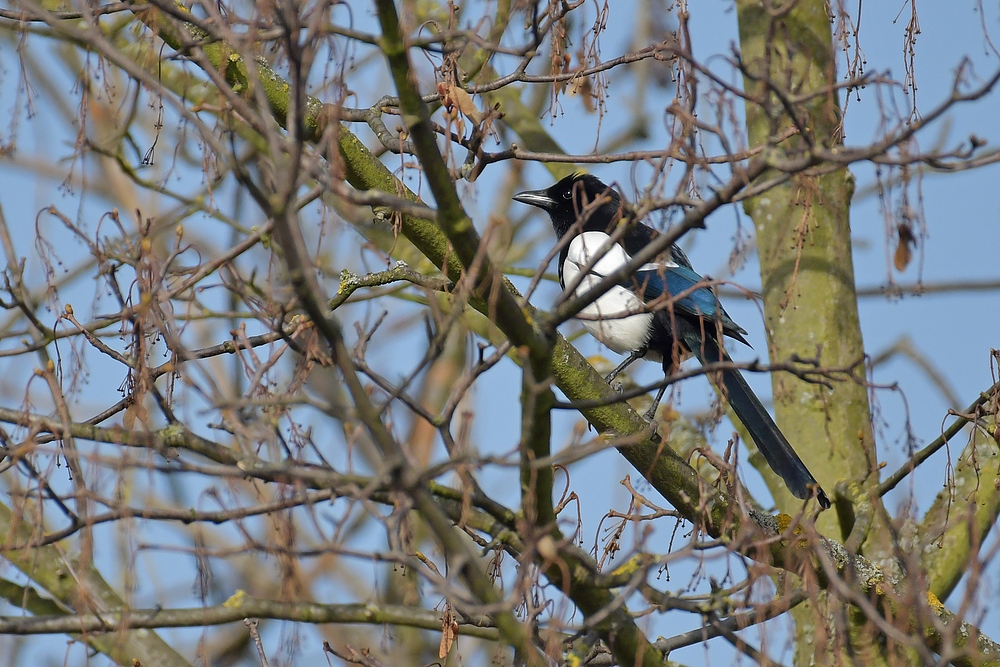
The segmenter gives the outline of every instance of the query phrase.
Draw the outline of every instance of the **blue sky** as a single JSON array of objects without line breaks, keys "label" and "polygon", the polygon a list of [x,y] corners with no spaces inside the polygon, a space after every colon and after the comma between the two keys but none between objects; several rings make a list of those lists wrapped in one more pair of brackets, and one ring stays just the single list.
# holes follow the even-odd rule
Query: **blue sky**
[{"label": "blue sky", "polygon": [[[918,192],[927,227],[915,262],[903,273],[894,272],[887,263],[885,219],[875,197],[859,197],[852,207],[855,270],[859,287],[884,285],[890,272],[900,283],[1000,279],[1000,168],[995,165],[961,174],[927,174]],[[859,307],[867,352],[877,354],[904,335],[943,372],[964,406],[996,380],[989,364],[989,348],[1000,347],[1000,296],[994,292],[862,299]],[[970,87],[999,67],[1000,63],[982,29],[1000,36],[998,8],[991,4],[984,18],[976,1],[960,3],[924,3],[919,6],[921,27],[914,56],[918,109],[931,109],[949,95],[955,72],[965,57],[971,60]],[[876,383],[898,385],[898,391],[879,390],[878,455],[892,471],[906,458],[906,417],[920,446],[934,439],[946,423],[948,404],[922,371],[901,358],[875,369]],[[52,203],[92,220],[109,208],[107,201],[81,201],[85,188],[60,189],[61,174],[41,180],[18,164],[0,160],[0,204],[18,236],[15,240],[33,272],[40,271],[32,240],[37,212]],[[493,370],[475,390],[477,411],[472,438],[482,453],[507,453],[517,444],[520,371],[507,361]],[[594,543],[599,519],[610,508],[625,510],[628,497],[618,482],[626,476],[639,477],[616,452],[608,450],[572,467],[572,488],[583,492],[585,546]],[[900,79],[905,68],[904,33],[909,14],[909,4],[866,3],[860,36],[869,71],[888,71]],[[919,135],[924,150],[941,140],[952,147],[974,134],[995,146],[999,141],[997,92],[981,100],[957,107]],[[722,276],[738,230],[745,235],[753,226],[738,207],[728,207],[709,218],[708,228],[686,239],[694,265],[707,275]],[[711,54],[728,54],[737,37],[735,8],[728,2],[707,2],[691,8],[691,31],[695,54],[718,72],[728,72],[726,63]],[[44,92],[34,117],[19,119],[18,159],[28,159],[35,151],[49,158],[70,154],[76,129],[59,127]],[[593,149],[599,116],[583,112],[578,101],[563,97],[562,113],[543,121],[567,152],[583,153]],[[889,497],[890,511],[911,497],[925,510],[945,481],[946,452],[940,452]],[[848,144],[862,144],[872,137],[879,123],[879,95],[870,87],[851,102],[846,124]],[[495,201],[499,170],[490,172],[466,190],[468,208],[482,231],[492,211],[507,211],[508,202]],[[602,58],[609,59],[626,51],[632,31],[630,3],[615,3],[602,42]],[[767,352],[757,305],[730,299],[726,309],[748,331],[755,350],[739,350],[739,359],[748,360]],[[14,109],[19,64],[11,42],[1,46],[0,110]],[[524,232],[540,240],[534,252],[519,265],[534,268],[553,244],[547,221],[538,215]],[[650,137],[634,148],[659,148],[667,141],[661,113],[666,102],[650,94]],[[411,353],[422,340],[383,341],[372,360],[388,366]],[[706,383],[692,382],[684,387],[679,408],[696,411],[707,406],[712,395]],[[508,502],[515,502],[514,469],[489,476],[483,486]],[[633,175],[627,163],[592,168],[603,179],[620,183],[629,196]],[[716,642],[708,652],[698,646],[672,657],[693,665],[731,654]],[[557,413],[553,442],[556,449],[569,442],[578,415]],[[755,256],[731,280],[752,289],[760,284]],[[611,105],[630,99],[629,82],[611,75]],[[611,137],[625,120],[613,111],[600,120],[602,137]],[[527,166],[531,187],[543,187],[553,180],[539,164]],[[870,164],[852,166],[860,193],[874,181]],[[541,308],[551,304],[558,291],[551,283],[538,290],[532,301]],[[752,490],[766,499],[766,489],[746,464],[742,471]],[[584,336],[575,342],[586,354],[601,353],[616,358]],[[995,614],[984,620],[983,630],[1000,639],[1000,619]],[[995,563],[980,586],[995,593],[998,583]],[[768,378],[755,375],[749,379],[763,396],[771,393]],[[654,381],[660,372],[654,363],[638,371],[640,380]],[[188,173],[170,182],[178,188],[197,184],[197,178]],[[722,425],[712,435],[714,445],[723,447],[729,430]],[[672,615],[669,629],[656,620],[652,635],[677,632]],[[6,367],[8,379],[29,368],[19,362]],[[898,89],[891,93],[899,106],[907,106],[909,98]],[[357,307],[346,312],[360,319],[376,312]],[[86,251],[68,244],[60,250],[69,257]],[[242,218],[248,226],[258,222],[252,209]],[[367,22],[366,5],[354,13],[359,22]],[[676,569],[672,582],[686,582],[683,568]],[[382,94],[389,82],[382,73],[376,98]],[[952,449],[953,458],[965,443],[959,436]],[[332,256],[347,263],[353,250]],[[223,191],[219,207],[233,207]],[[93,390],[115,392],[92,381]],[[100,377],[99,360],[91,377]],[[172,147],[162,147],[164,159]],[[787,662],[788,654],[774,654]]]}]

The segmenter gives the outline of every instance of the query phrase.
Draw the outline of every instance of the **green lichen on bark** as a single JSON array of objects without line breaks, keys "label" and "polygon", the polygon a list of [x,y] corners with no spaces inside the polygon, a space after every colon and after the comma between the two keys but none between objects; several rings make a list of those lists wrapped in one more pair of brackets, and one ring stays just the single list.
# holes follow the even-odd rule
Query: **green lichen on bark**
[{"label": "green lichen on bark", "polygon": [[[744,203],[756,229],[769,351],[772,359],[783,360],[795,355],[819,359],[824,366],[845,368],[861,361],[864,352],[855,288],[849,212],[854,180],[845,168],[820,176],[800,174]],[[835,92],[821,93],[837,81],[828,2],[809,0],[773,5],[768,13],[759,1],[738,0],[737,6],[745,88],[752,98],[745,101],[749,147],[766,146],[775,159],[808,152],[811,145],[833,147],[841,142],[839,101]],[[790,375],[772,376],[776,421],[820,483],[829,490],[841,483],[871,489],[879,482],[867,391],[862,383],[838,382],[831,388],[807,383]],[[792,611],[796,624],[796,665],[819,664],[836,658],[810,644],[824,618],[809,602]],[[838,523],[836,509],[821,516],[816,525],[823,534],[845,536],[852,522]],[[864,545],[867,555],[877,558],[892,555],[877,525]],[[863,623],[855,622],[849,631],[866,658],[873,661],[879,652],[862,630]],[[770,487],[781,508],[792,509],[796,500],[771,476]],[[820,92],[804,104],[784,105],[779,90],[785,97]],[[781,142],[776,138],[794,127],[799,133]],[[780,175],[772,169],[761,180]],[[789,116],[789,105],[798,116]],[[862,366],[856,372],[863,379]]]},{"label": "green lichen on bark", "polygon": [[[864,350],[858,315],[850,235],[849,208],[854,180],[846,169],[817,177],[802,175],[745,202],[745,209],[754,221],[757,235],[769,352],[777,361],[795,354],[808,358],[819,356],[823,365],[841,367],[859,362]],[[772,138],[794,125],[781,104],[762,81],[767,78],[793,95],[820,90],[835,82],[830,24],[823,2],[801,2],[773,24],[761,6],[753,2],[738,2],[742,56],[751,76],[744,79],[748,91],[766,103],[746,103],[748,136],[751,147],[773,144]],[[831,390],[786,374],[772,376],[777,423],[825,488],[832,489],[839,480],[876,482],[875,460],[867,394],[863,385],[841,381]],[[836,95],[820,95],[801,107],[801,121],[813,142],[825,145],[838,144],[840,115]],[[808,151],[805,138],[798,136],[775,145],[774,153]],[[779,486],[771,484],[782,508],[792,508],[795,500]],[[836,530],[833,513],[819,521],[822,530]],[[770,73],[762,71],[769,59]],[[772,170],[762,180],[777,175]]]},{"label": "green lichen on bark", "polygon": [[956,461],[953,484],[941,490],[920,524],[918,534],[921,563],[925,570],[929,591],[941,599],[947,599],[968,570],[970,556],[978,553],[1000,514],[1000,446],[995,438],[986,432],[997,433],[994,417],[983,421],[983,427],[972,431],[970,441]]}]

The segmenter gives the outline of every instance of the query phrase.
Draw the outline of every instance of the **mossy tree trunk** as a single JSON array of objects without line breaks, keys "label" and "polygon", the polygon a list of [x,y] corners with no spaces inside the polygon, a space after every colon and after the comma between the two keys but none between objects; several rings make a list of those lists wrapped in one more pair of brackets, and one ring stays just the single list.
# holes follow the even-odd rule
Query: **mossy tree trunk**
[{"label": "mossy tree trunk", "polygon": [[[799,174],[744,204],[756,228],[769,352],[774,361],[792,357],[817,358],[824,367],[844,368],[856,363],[855,377],[864,380],[863,345],[856,297],[850,226],[850,204],[854,187],[853,175],[843,169],[820,175]],[[745,88],[750,95],[745,105],[750,148],[767,145],[775,157],[807,154],[811,146],[834,147],[841,143],[842,129],[838,94],[830,87],[837,82],[828,2],[812,0],[764,5],[758,0],[738,0],[737,5]],[[871,492],[879,480],[866,386],[860,382],[838,381],[830,388],[808,383],[790,374],[772,375],[776,421],[824,487],[838,496],[833,511],[822,514],[816,524],[826,536],[843,539],[853,538],[875,560],[892,554],[877,523],[862,517],[881,514],[867,509],[879,500]],[[822,603],[805,605],[795,613],[797,629],[796,665],[842,663],[845,653],[828,650],[833,631],[822,619],[843,615],[826,613]],[[769,485],[780,507],[792,514],[800,504],[778,482]],[[862,641],[854,658],[870,665],[881,661],[870,642]],[[807,104],[786,104],[788,98],[817,93]],[[761,177],[761,181],[782,175],[774,169]],[[798,133],[783,141],[777,139],[795,129]],[[852,640],[866,634],[856,627]],[[794,109],[800,117],[792,119],[787,109]]]}]

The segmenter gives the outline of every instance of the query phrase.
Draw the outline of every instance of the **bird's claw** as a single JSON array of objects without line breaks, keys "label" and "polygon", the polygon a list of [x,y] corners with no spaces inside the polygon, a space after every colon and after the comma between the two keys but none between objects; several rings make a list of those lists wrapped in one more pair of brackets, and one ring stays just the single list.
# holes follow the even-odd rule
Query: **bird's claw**
[{"label": "bird's claw", "polygon": [[624,385],[620,382],[613,382],[609,383],[612,389],[618,394],[624,393]]},{"label": "bird's claw", "polygon": [[661,439],[658,433],[659,423],[656,419],[647,414],[643,416],[649,424],[650,432],[650,439],[654,442],[660,442]]}]

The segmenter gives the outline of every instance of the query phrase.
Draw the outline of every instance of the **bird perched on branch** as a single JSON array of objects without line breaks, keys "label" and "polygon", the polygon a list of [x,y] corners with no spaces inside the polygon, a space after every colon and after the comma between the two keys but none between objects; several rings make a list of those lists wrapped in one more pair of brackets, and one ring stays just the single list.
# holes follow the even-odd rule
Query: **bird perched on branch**
[{"label": "bird perched on branch", "polygon": [[[722,307],[707,281],[694,271],[684,252],[673,244],[654,260],[623,275],[577,314],[588,331],[615,352],[629,356],[605,378],[609,383],[636,359],[659,361],[667,378],[675,372],[685,357],[693,354],[703,365],[732,361],[722,344],[725,335],[747,345],[746,331],[734,322]],[[572,174],[544,190],[527,191],[516,194],[513,200],[543,209],[549,214],[556,234],[563,243],[559,258],[559,285],[574,296],[586,295],[605,278],[619,271],[660,234],[640,221],[629,220],[618,192],[590,174]],[[793,495],[803,500],[814,495],[824,509],[830,506],[829,499],[773,421],[738,369],[725,367],[718,373],[710,374],[757,445],[771,469],[781,477]],[[661,388],[645,418],[652,418],[666,387]]]}]

